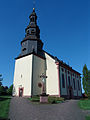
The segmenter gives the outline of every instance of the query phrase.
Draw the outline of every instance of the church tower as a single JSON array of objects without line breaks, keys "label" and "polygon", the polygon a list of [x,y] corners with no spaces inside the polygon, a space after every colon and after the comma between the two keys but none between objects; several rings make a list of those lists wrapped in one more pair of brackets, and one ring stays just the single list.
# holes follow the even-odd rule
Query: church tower
[{"label": "church tower", "polygon": [[27,96],[29,97],[35,95],[41,94],[41,88],[38,87],[38,84],[42,82],[41,78],[40,77],[43,72],[45,74],[46,67],[45,64],[45,54],[43,50],[43,43],[40,39],[40,30],[37,24],[37,16],[35,12],[35,8],[33,8],[33,10],[30,16],[29,15],[30,20],[29,24],[25,30],[25,37],[21,42],[21,52],[19,56],[15,59],[15,70],[14,74],[13,89],[13,96]]},{"label": "church tower", "polygon": [[35,12],[35,8],[33,8],[33,11],[29,17],[30,18],[30,22],[26,29],[25,30],[26,34],[25,37],[21,42],[21,52],[20,56],[22,56],[32,53],[38,54],[39,56],[43,56],[42,50],[43,46],[43,43],[40,39],[40,30],[37,24],[37,16]]}]

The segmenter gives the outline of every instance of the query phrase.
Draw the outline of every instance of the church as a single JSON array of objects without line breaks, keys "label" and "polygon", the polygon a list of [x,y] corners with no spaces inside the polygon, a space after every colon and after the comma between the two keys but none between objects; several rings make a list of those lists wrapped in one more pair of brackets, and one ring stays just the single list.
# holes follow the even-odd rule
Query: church
[{"label": "church", "polygon": [[65,63],[54,56],[43,50],[43,43],[41,39],[40,38],[40,30],[37,24],[37,16],[35,10],[35,8],[33,8],[33,10],[30,16],[29,15],[30,21],[30,22],[25,31],[26,32],[25,37],[21,42],[21,51],[18,57],[16,58],[15,59],[15,69],[14,73],[13,90],[13,96],[31,97],[36,95],[40,95],[42,92],[42,87],[40,87],[40,85],[42,86],[42,78],[40,77],[43,73],[46,77],[44,83],[45,92],[50,96],[54,96],[68,98],[79,98],[82,96],[81,81],[81,74],[75,70],[70,66]]}]

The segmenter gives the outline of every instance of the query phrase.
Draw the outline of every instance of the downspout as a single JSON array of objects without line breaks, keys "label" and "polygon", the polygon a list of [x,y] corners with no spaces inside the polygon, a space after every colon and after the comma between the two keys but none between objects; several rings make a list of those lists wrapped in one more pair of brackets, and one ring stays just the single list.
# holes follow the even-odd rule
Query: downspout
[{"label": "downspout", "polygon": [[32,71],[31,84],[31,98],[33,95],[33,76],[34,72],[33,74],[34,70],[34,54],[32,54]]},{"label": "downspout", "polygon": [[76,76],[75,74],[76,83],[77,89],[76,87],[77,97],[78,99],[78,81]]},{"label": "downspout", "polygon": [[81,98],[82,96],[82,91],[81,80],[81,76],[80,78],[80,84],[81,94]]},{"label": "downspout", "polygon": [[67,75],[67,70],[65,71],[66,73],[65,72],[66,76],[66,83],[67,93],[67,97],[68,95],[68,86]]},{"label": "downspout", "polygon": [[72,85],[72,90],[71,95],[72,93],[72,98],[74,98],[73,86],[73,84],[72,73],[71,74],[71,79],[72,83],[71,87]]}]

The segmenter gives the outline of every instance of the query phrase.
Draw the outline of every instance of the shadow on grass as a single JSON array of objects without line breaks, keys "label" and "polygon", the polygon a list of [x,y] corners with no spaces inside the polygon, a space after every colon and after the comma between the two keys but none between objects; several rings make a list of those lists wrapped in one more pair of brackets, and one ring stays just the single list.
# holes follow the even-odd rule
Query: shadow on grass
[{"label": "shadow on grass", "polygon": [[9,120],[11,119],[6,119],[0,118],[0,120]]},{"label": "shadow on grass", "polygon": [[11,99],[11,96],[0,96],[0,101],[4,101],[8,99]]}]

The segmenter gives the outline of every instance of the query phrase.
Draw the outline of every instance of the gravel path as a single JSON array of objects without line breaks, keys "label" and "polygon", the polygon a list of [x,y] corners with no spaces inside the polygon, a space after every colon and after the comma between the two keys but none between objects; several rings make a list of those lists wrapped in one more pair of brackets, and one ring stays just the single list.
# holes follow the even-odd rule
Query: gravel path
[{"label": "gravel path", "polygon": [[10,120],[85,120],[85,115],[81,109],[80,110],[77,104],[78,100],[68,100],[63,103],[59,104],[32,104],[28,99],[20,97],[13,97],[11,101],[10,106],[9,116]]}]

